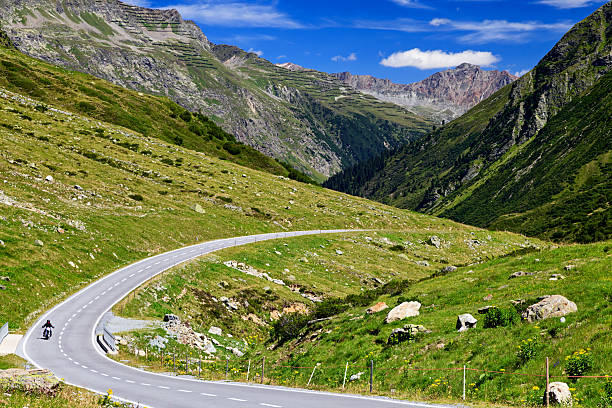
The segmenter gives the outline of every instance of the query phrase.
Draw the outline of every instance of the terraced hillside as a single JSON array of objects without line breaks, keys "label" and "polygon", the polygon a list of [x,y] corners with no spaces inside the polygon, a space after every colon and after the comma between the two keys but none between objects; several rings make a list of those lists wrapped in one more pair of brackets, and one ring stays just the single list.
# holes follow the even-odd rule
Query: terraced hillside
[{"label": "terraced hillside", "polygon": [[612,237],[611,207],[612,181],[611,177],[612,123],[609,119],[612,111],[612,59],[612,3],[607,3],[567,33],[532,71],[475,107],[463,116],[389,157],[359,165],[330,180],[326,186],[351,193],[377,199],[383,202],[447,217],[466,223],[516,231],[547,238],[585,242]]},{"label": "terraced hillside", "polygon": [[1,24],[18,49],[27,54],[67,68],[79,70],[141,92],[168,97],[193,112],[202,112],[242,142],[310,174],[320,181],[346,167],[400,145],[423,134],[432,127],[430,122],[395,105],[383,102],[345,87],[341,82],[326,74],[314,72],[292,72],[236,48],[213,45],[193,22],[184,21],[176,11],[147,9],[125,4],[119,1],[82,0],[66,2],[52,0],[40,1],[1,0]]}]

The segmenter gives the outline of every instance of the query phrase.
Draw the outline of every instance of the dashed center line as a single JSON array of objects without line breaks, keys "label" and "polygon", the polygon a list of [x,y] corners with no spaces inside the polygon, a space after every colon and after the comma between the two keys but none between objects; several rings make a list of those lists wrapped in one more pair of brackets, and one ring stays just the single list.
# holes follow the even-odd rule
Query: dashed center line
[{"label": "dashed center line", "polygon": [[129,380],[125,380],[126,383],[134,384],[135,382],[136,381]]},{"label": "dashed center line", "polygon": [[247,400],[236,398],[230,397],[226,399],[239,402],[247,402]]},{"label": "dashed center line", "polygon": [[170,389],[170,387],[162,386],[157,386],[157,388],[164,389]]},{"label": "dashed center line", "polygon": [[261,403],[258,405],[274,408],[282,408],[282,406],[278,405],[271,404],[265,403]]},{"label": "dashed center line", "polygon": [[100,373],[101,376],[108,377],[109,375],[104,373]]},{"label": "dashed center line", "polygon": [[140,385],[145,386],[151,386],[151,384],[145,383],[140,383]]},{"label": "dashed center line", "polygon": [[193,391],[180,389],[176,391],[186,393],[190,393]]},{"label": "dashed center line", "polygon": [[117,380],[121,380],[121,378],[113,376],[113,377],[110,378]]},{"label": "dashed center line", "polygon": [[200,395],[205,396],[211,397],[215,397],[218,395],[205,393],[200,393]]}]

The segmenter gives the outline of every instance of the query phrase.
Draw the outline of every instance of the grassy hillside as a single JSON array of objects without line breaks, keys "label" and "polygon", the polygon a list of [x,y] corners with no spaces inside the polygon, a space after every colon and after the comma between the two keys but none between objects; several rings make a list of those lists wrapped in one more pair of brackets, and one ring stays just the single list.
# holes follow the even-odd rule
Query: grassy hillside
[{"label": "grassy hillside", "polygon": [[126,263],[166,250],[208,239],[259,232],[315,228],[363,228],[409,230],[473,230],[458,224],[384,206],[253,170],[113,125],[60,110],[43,102],[3,90],[0,95],[0,175],[0,203],[2,207],[0,237],[1,276],[8,276],[11,281],[2,283],[0,321],[10,320],[12,327],[22,329],[38,313],[92,280]]},{"label": "grassy hillside", "polygon": [[[567,379],[567,375],[603,376],[612,372],[612,362],[608,357],[612,351],[608,329],[612,323],[610,266],[612,262],[612,242],[544,248],[527,248],[509,256],[499,257],[499,244],[505,239],[495,232],[489,241],[484,232],[477,232],[474,238],[485,244],[474,251],[452,245],[440,250],[419,243],[420,234],[380,232],[371,234],[350,234],[340,238],[312,237],[307,240],[292,239],[227,250],[177,269],[140,289],[128,303],[115,309],[127,316],[156,318],[173,311],[192,324],[196,331],[206,332],[212,324],[223,328],[224,336],[210,335],[222,344],[246,350],[242,359],[220,351],[218,355],[230,357],[231,379],[245,380],[248,361],[252,361],[251,376],[256,382],[262,356],[268,361],[266,382],[304,387],[315,365],[319,364],[310,388],[340,391],[346,362],[349,376],[362,372],[361,379],[347,383],[347,392],[368,393],[369,361],[375,361],[374,389],[376,394],[435,401],[459,401],[462,394],[462,366],[467,365],[467,396],[469,404],[492,406],[536,406],[541,404],[545,381],[543,377],[546,356],[550,358],[552,380],[570,383],[575,405],[587,407],[609,407],[612,393],[609,380],[602,378]],[[288,313],[278,322],[272,323],[270,309],[279,311],[300,301],[300,297],[286,289],[226,267],[221,262],[237,260],[284,279],[291,273],[299,284],[310,290],[319,290],[330,295],[324,303],[309,306],[309,314]],[[567,315],[565,323],[556,318],[533,323],[520,322],[519,314],[539,296],[560,293],[576,303],[579,312]],[[392,307],[412,299],[421,303],[420,315],[390,324],[384,322],[388,310],[374,314],[365,314],[365,309],[381,301]],[[477,311],[488,304],[517,317],[508,326],[486,327],[488,318]],[[387,342],[392,330],[410,323],[424,326],[429,332],[400,343]],[[471,312],[479,321],[476,328],[464,333],[455,330],[457,315]],[[124,349],[119,357],[160,371],[159,358],[137,359]],[[209,362],[205,363],[204,378],[224,378],[225,364]],[[209,299],[226,295],[243,305],[232,313]],[[166,335],[162,330],[132,334],[138,347],[144,347],[153,335]],[[183,356],[188,349],[171,340],[165,352]],[[272,326],[263,326],[241,319],[249,313],[256,314]],[[450,259],[460,266],[456,271],[433,274]],[[430,259],[432,268],[418,268],[413,259]],[[575,360],[585,364],[582,372],[571,371]],[[386,284],[373,287],[371,276],[381,277]],[[457,233],[446,233],[443,239],[456,243]],[[508,276],[518,271],[534,274],[512,279]],[[549,280],[552,274],[563,274],[564,280]],[[479,256],[489,261],[467,265]],[[342,256],[334,255],[339,247],[347,251]],[[192,361],[200,356],[197,351],[191,350]],[[512,305],[511,300],[523,299],[523,303]],[[328,318],[316,323],[306,323],[317,318]]]},{"label": "grassy hillside", "polygon": [[320,182],[345,167],[369,158],[420,136],[429,130],[432,122],[393,104],[382,102],[351,89],[329,75],[314,71],[295,72],[279,67],[256,55],[231,46],[211,44],[196,24],[185,20],[175,11],[136,7],[116,0],[110,1],[81,0],[66,3],[55,0],[1,0],[0,23],[19,50],[27,54],[63,67],[91,74],[121,86],[145,93],[169,98],[192,112],[201,112],[240,141],[309,175]]},{"label": "grassy hillside", "polygon": [[402,149],[390,157],[350,169],[330,179],[325,186],[402,207],[414,209],[476,225],[512,230],[549,239],[584,242],[610,238],[610,197],[612,193],[612,179],[608,176],[612,146],[610,116],[612,86],[608,54],[612,48],[612,4],[607,3],[567,33],[532,71],[475,107],[463,116]]},{"label": "grassy hillside", "polygon": [[150,136],[216,157],[249,167],[285,176],[290,172],[274,159],[270,158],[250,147],[237,142],[235,138],[206,117],[199,114],[193,114],[166,98],[148,95],[114,85],[108,82],[83,73],[66,70],[27,56],[16,50],[0,46],[0,85],[5,89],[31,97],[59,108],[105,122],[121,126],[146,136]]}]

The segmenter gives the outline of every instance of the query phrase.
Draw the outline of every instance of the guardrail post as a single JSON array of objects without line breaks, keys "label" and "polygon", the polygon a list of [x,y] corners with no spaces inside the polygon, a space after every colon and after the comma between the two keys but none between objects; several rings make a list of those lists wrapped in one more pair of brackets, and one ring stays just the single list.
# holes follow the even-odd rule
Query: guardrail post
[{"label": "guardrail post", "polygon": [[176,353],[173,353],[173,372],[176,373]]},{"label": "guardrail post", "polygon": [[463,399],[465,402],[466,398],[466,367],[464,364],[463,369]]},{"label": "guardrail post", "polygon": [[161,351],[161,367],[164,367],[164,352],[162,348]]},{"label": "guardrail post", "polygon": [[316,369],[320,364],[321,363],[317,363],[313,368],[313,370],[309,379],[308,384],[307,382],[307,387],[310,386],[311,381],[314,375]]},{"label": "guardrail post", "polygon": [[229,367],[229,357],[227,357],[226,360],[225,377],[226,381],[228,379]]},{"label": "guardrail post", "polygon": [[250,372],[251,363],[251,360],[249,358],[247,372],[247,376],[246,380],[248,384]]},{"label": "guardrail post", "polygon": [[262,370],[260,383],[263,384],[264,380],[265,370],[265,355],[262,360]]},{"label": "guardrail post", "polygon": [[374,364],[373,360],[371,360],[370,365],[370,393],[374,392],[373,391],[373,378]]},{"label": "guardrail post", "polygon": [[346,364],[344,375],[343,384],[342,388],[345,389],[346,378],[348,369],[348,361]]},{"label": "guardrail post", "polygon": [[198,377],[201,377],[201,371],[202,363],[201,354],[199,357],[198,375]]},{"label": "guardrail post", "polygon": [[549,407],[550,405],[549,385],[549,359],[550,358],[546,357],[546,406]]},{"label": "guardrail post", "polygon": [[187,353],[186,354],[186,373],[189,373],[189,357]]}]

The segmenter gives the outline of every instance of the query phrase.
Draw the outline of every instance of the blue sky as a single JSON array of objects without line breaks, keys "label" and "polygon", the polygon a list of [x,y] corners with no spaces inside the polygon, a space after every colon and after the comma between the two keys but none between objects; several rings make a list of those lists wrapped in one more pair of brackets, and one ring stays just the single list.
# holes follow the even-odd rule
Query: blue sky
[{"label": "blue sky", "polygon": [[274,63],[291,62],[310,68],[328,72],[350,71],[355,74],[368,74],[402,83],[418,81],[433,73],[464,62],[470,62],[492,69],[508,70],[512,73],[521,73],[533,67],[572,25],[586,17],[606,2],[598,0],[313,0],[125,0],[130,3],[158,8],[177,8],[185,18],[195,20],[212,42],[230,44],[255,52]]}]

